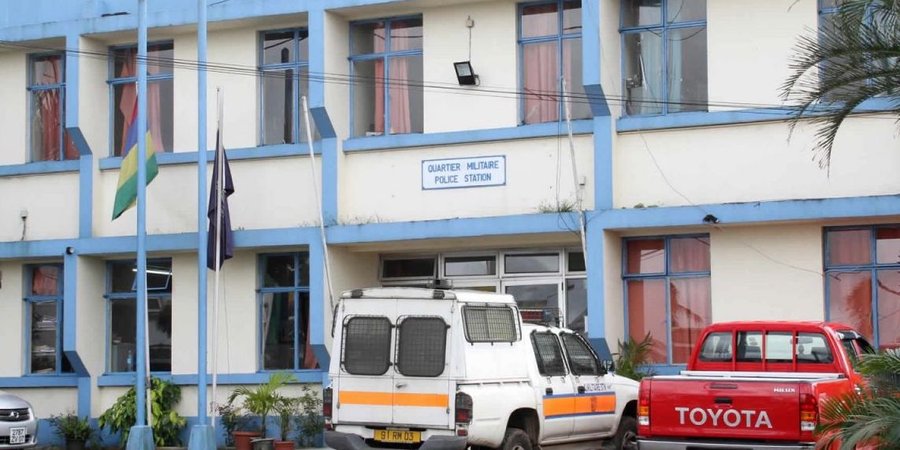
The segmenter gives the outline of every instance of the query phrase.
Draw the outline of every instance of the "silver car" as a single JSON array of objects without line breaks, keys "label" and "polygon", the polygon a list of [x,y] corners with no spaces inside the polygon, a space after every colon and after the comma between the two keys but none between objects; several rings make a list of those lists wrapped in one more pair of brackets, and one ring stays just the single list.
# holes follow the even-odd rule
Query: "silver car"
[{"label": "silver car", "polygon": [[32,447],[37,444],[37,419],[31,406],[28,402],[16,396],[0,391],[0,449],[25,448]]}]

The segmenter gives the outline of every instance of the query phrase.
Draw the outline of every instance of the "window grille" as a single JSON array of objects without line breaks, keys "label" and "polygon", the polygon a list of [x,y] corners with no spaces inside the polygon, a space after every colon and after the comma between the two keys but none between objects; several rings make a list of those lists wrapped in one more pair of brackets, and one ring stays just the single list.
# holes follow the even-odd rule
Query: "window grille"
[{"label": "window grille", "polygon": [[443,319],[436,317],[410,317],[403,320],[399,323],[398,345],[396,363],[398,372],[407,376],[434,377],[439,376],[444,370],[446,358],[446,342],[447,326]]},{"label": "window grille", "polygon": [[546,376],[566,376],[566,370],[561,349],[558,340],[554,334],[550,332],[536,332],[532,334],[532,340],[539,371],[540,374]]},{"label": "window grille", "polygon": [[342,365],[348,373],[356,375],[381,375],[387,372],[389,365],[391,332],[392,326],[389,320],[385,317],[354,317],[347,320],[344,327],[342,357],[343,355]]},{"label": "window grille", "polygon": [[518,340],[517,323],[513,310],[505,306],[500,307],[494,306],[463,306],[463,313],[467,340],[472,343],[487,342],[514,342]]}]

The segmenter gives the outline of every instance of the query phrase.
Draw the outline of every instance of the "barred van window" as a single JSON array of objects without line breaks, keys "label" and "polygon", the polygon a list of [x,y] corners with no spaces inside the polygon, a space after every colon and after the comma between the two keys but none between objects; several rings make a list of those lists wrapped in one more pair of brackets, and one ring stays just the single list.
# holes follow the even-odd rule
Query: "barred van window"
[{"label": "barred van window", "polygon": [[566,370],[560,345],[556,335],[550,332],[534,332],[532,335],[534,350],[540,374],[544,376],[566,376]]},{"label": "barred van window", "polygon": [[408,376],[433,377],[439,376],[444,371],[446,350],[446,336],[447,326],[443,319],[436,317],[410,317],[403,320],[399,325],[399,340],[396,360],[398,373]]},{"label": "barred van window", "polygon": [[592,351],[582,339],[573,334],[564,333],[559,336],[561,336],[564,346],[568,354],[568,362],[573,373],[577,375],[602,375],[602,373],[599,362]]},{"label": "barred van window", "polygon": [[386,317],[355,317],[348,319],[344,327],[342,358],[343,367],[348,373],[356,375],[381,375],[387,372],[389,366],[391,329],[392,325]]},{"label": "barred van window", "polygon": [[514,342],[518,339],[516,321],[513,310],[509,307],[485,306],[464,306],[463,311],[467,340],[472,343],[489,342]]}]

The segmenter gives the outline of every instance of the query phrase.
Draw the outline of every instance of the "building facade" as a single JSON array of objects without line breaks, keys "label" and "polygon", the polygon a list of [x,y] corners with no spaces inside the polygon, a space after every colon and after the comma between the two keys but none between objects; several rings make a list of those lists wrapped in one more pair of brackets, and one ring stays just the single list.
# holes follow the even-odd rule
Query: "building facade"
[{"label": "building facade", "polygon": [[[880,347],[900,346],[900,184],[893,168],[900,164],[895,124],[879,101],[847,121],[838,136],[829,172],[819,168],[811,150],[816,130],[803,121],[791,132],[781,91],[797,39],[829,21],[833,0],[554,0],[518,2],[511,0],[228,0],[209,3],[207,138],[215,143],[215,88],[224,91],[223,133],[236,189],[229,199],[237,249],[224,266],[216,343],[198,343],[198,210],[198,157],[197,6],[190,1],[154,0],[149,2],[148,126],[160,173],[147,189],[149,354],[151,372],[183,386],[182,415],[197,419],[197,356],[215,349],[221,401],[234,385],[262,383],[271,371],[292,371],[302,383],[326,384],[333,300],[344,290],[370,286],[423,285],[436,278],[452,279],[455,287],[512,293],[523,309],[547,310],[569,326],[585,332],[597,349],[652,335],[654,371],[667,373],[683,366],[700,329],[711,322],[744,319],[835,320],[850,323]],[[0,316],[7,321],[0,329],[0,387],[32,401],[41,418],[71,410],[97,417],[135,381],[135,211],[110,221],[116,185],[136,105],[136,1],[35,1],[0,5]],[[462,85],[453,68],[469,60],[478,84]],[[319,236],[321,204],[327,245]],[[307,131],[304,98],[313,124]]]}]

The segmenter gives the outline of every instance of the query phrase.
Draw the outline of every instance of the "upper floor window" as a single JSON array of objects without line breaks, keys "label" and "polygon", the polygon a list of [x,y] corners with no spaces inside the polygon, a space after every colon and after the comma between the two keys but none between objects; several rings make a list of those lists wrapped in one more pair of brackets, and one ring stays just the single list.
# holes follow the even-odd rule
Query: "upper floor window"
[{"label": "upper floor window", "polygon": [[710,263],[710,245],[708,235],[698,236],[679,236],[652,238],[626,239],[624,243],[624,260],[623,277],[625,284],[628,337],[639,342],[649,333],[653,343],[650,358],[653,363],[670,364],[682,364],[686,363],[702,329],[711,322]]},{"label": "upper floor window", "polygon": [[623,42],[623,90],[625,98],[625,115],[643,115],[664,114],[688,111],[707,111],[708,98],[706,0],[621,0],[621,31]]},{"label": "upper floor window", "polygon": [[879,348],[900,348],[900,225],[832,229],[825,230],[826,319],[851,326],[873,342]]},{"label": "upper floor window", "polygon": [[306,29],[293,29],[278,31],[269,31],[261,34],[259,56],[259,70],[261,75],[259,99],[260,103],[260,143],[266,145],[303,142],[307,139],[301,112],[300,98],[308,92],[308,33]]},{"label": "upper floor window", "polygon": [[[148,87],[147,109],[148,113],[148,131],[150,135],[151,146],[147,151],[168,152],[173,151],[173,83],[174,43],[168,42],[149,44],[147,55]],[[111,89],[112,103],[111,118],[112,122],[111,145],[113,156],[123,156],[127,154],[127,138],[130,127],[137,126],[137,97],[136,93],[137,83],[137,47],[133,46],[115,47],[110,50],[109,84]]]},{"label": "upper floor window", "polygon": [[283,370],[314,369],[319,365],[309,341],[310,322],[309,311],[309,255],[305,252],[260,255],[260,286],[259,290],[260,332],[259,360],[261,370]]},{"label": "upper floor window", "polygon": [[[107,317],[108,353],[107,366],[109,372],[134,372],[139,362],[136,359],[136,268],[134,260],[112,262],[108,265],[107,288]],[[171,351],[172,323],[172,266],[171,259],[153,259],[147,261],[147,323],[150,372],[170,372],[172,357]]]},{"label": "upper floor window", "polygon": [[63,267],[59,264],[25,265],[25,293],[27,329],[27,374],[52,374],[72,372],[72,368],[62,351]]},{"label": "upper floor window", "polygon": [[[557,121],[565,117],[565,108],[568,101],[573,120],[590,117],[589,105],[585,98],[582,76],[582,47],[581,0],[554,0],[553,1],[521,5],[519,9],[519,33],[521,88],[522,95],[520,123],[527,124]],[[565,83],[565,98],[563,94],[563,79]]]},{"label": "upper floor window", "polygon": [[65,130],[65,81],[64,54],[60,53],[30,55],[30,68],[28,89],[30,96],[30,148],[32,161],[53,161],[77,159],[80,155]]},{"label": "upper floor window", "polygon": [[387,134],[423,133],[423,64],[422,53],[423,31],[421,17],[388,19],[355,23],[351,25],[351,53],[352,124],[353,136],[375,136]]}]

